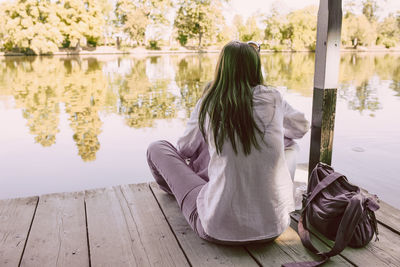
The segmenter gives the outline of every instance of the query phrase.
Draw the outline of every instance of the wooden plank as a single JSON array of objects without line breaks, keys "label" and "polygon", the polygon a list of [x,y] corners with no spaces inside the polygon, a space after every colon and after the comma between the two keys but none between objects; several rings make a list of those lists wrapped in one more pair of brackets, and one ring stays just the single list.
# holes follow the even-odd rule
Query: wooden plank
[{"label": "wooden plank", "polygon": [[44,195],[40,197],[34,220],[21,263],[21,266],[89,266],[89,262],[84,201],[84,192],[76,192],[74,193],[65,193]]},{"label": "wooden plank", "polygon": [[[133,196],[132,187],[116,187],[103,189],[86,191],[86,202],[89,244],[90,248],[91,264],[94,266],[142,266],[165,265],[170,266],[177,265],[184,266],[188,264],[183,255],[179,250],[178,245],[169,229],[167,224],[160,211],[156,201],[151,202],[150,197],[154,198],[149,190],[139,193],[144,200],[138,199],[138,196]],[[151,226],[149,229],[154,230],[156,224],[161,228],[150,234],[146,227]],[[141,191],[143,186],[139,186],[137,191]],[[145,214],[147,210],[150,214]],[[176,253],[176,255],[171,255],[171,253]]]},{"label": "wooden plank", "polygon": [[[247,246],[248,249],[259,262],[264,266],[279,266],[285,263],[320,260],[321,259],[307,250],[302,244],[300,238],[297,233],[293,228],[289,227],[286,231],[279,236],[272,244],[256,244]],[[324,266],[354,266],[340,256],[337,256],[330,259]],[[316,238],[312,236],[312,240],[315,245],[315,247],[322,251],[326,251],[330,248]]]},{"label": "wooden plank", "polygon": [[[400,235],[400,210],[397,209],[383,201],[377,201],[380,203],[378,203],[380,207],[381,208],[376,211],[376,217],[379,223],[383,225]],[[362,190],[364,194],[370,195],[367,190],[363,189]]]},{"label": "wooden plank", "polygon": [[124,214],[130,214],[131,217],[126,216],[132,222],[128,225],[130,234],[140,241],[150,265],[169,266],[183,266],[188,265],[186,258],[167,222],[156,200],[147,183],[143,184],[125,185],[115,189],[124,209]]},{"label": "wooden plank", "polygon": [[[400,235],[395,233],[383,226],[379,228],[379,241],[376,242],[372,241],[366,246],[363,248],[352,248],[348,247],[340,254],[344,257],[353,263],[359,266],[400,266]],[[315,229],[311,229],[317,237],[330,247],[333,247],[334,242],[329,240],[322,235],[318,233]],[[298,221],[299,216],[296,213],[295,217]]]},{"label": "wooden plank", "polygon": [[400,235],[400,211],[392,206],[382,201],[379,202],[380,208],[376,213],[376,215],[378,222],[395,232]]},{"label": "wooden plank", "polygon": [[226,246],[213,244],[198,237],[190,227],[184,218],[176,201],[173,197],[160,190],[154,182],[150,186],[179,242],[184,250],[189,261],[192,266],[257,266],[257,263],[253,260],[243,246]]},{"label": "wooden plank", "polygon": [[21,258],[35,212],[38,201],[38,197],[27,197],[29,198],[10,199],[0,200],[0,266],[18,266]]}]

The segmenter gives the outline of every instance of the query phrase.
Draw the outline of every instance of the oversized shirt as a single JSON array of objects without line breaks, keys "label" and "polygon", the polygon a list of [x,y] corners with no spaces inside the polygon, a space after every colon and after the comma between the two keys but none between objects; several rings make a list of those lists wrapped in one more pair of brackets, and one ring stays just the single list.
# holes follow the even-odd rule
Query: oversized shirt
[{"label": "oversized shirt", "polygon": [[[201,190],[197,199],[198,214],[202,225],[207,235],[222,241],[242,242],[261,240],[277,236],[287,228],[290,222],[289,213],[294,210],[293,191],[293,185],[285,159],[284,148],[284,136],[291,139],[301,138],[309,129],[309,123],[303,114],[290,106],[276,89],[260,85],[253,88],[253,117],[262,134],[256,133],[260,149],[252,148],[250,154],[246,156],[243,152],[240,142],[236,142],[238,153],[235,153],[229,139],[225,141],[220,154],[217,153],[213,134],[209,127],[208,116],[205,122],[206,137],[210,159],[208,166],[208,173],[209,181]],[[203,139],[198,123],[199,111],[201,104],[200,99],[189,119],[184,135],[178,140],[177,149],[185,157],[190,158],[199,148]]]}]

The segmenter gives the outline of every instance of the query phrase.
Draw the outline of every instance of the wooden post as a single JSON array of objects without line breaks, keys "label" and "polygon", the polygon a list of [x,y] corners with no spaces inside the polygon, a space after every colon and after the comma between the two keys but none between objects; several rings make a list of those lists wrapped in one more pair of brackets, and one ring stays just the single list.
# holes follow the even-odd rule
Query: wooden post
[{"label": "wooden post", "polygon": [[318,13],[317,34],[315,61],[314,86],[312,116],[310,151],[309,168],[309,174],[318,162],[323,162],[331,165],[334,126],[338,77],[340,58],[340,42],[342,18],[342,13],[341,0],[320,0],[320,4]]}]

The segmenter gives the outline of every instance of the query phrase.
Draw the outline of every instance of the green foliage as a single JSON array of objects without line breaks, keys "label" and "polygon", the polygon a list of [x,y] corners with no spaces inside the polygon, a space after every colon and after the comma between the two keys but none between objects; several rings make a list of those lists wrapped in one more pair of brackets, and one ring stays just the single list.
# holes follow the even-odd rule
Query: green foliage
[{"label": "green foliage", "polygon": [[234,28],[230,26],[226,25],[224,25],[224,26],[220,28],[221,29],[217,31],[216,38],[216,42],[221,45],[224,45],[233,39],[234,39]]},{"label": "green foliage", "polygon": [[396,45],[396,41],[398,41],[400,36],[400,28],[398,27],[398,23],[396,17],[392,14],[391,14],[383,20],[383,21],[378,24],[377,31],[378,31],[377,44],[382,44],[387,48],[393,47]]},{"label": "green foliage", "polygon": [[280,46],[282,39],[282,32],[284,20],[283,16],[279,16],[277,13],[273,13],[272,15],[267,18],[264,22],[266,27],[264,31],[264,38],[266,47],[270,49],[274,49],[272,48]]},{"label": "green foliage", "polygon": [[278,13],[274,13],[265,20],[266,26],[264,33],[264,38],[266,42],[266,46],[271,49],[280,49],[282,47],[293,50],[314,50],[316,41],[317,10],[315,6],[311,6],[303,9],[294,11],[285,16],[279,15]]},{"label": "green foliage", "polygon": [[88,43],[96,47],[98,41],[103,34],[103,29],[106,23],[105,18],[105,14],[109,8],[107,0],[88,0],[84,1],[78,0],[64,0],[62,1],[58,0],[56,14],[60,21],[58,29],[59,29],[63,36],[63,44],[69,44],[74,47],[80,45],[81,41],[85,38]]},{"label": "green foliage", "polygon": [[157,40],[150,40],[149,43],[149,49],[154,50],[159,50],[162,48],[160,48]]},{"label": "green foliage", "polygon": [[106,6],[109,0],[88,0],[84,2],[80,0],[75,0],[53,1],[47,0],[43,1],[39,0],[19,0],[19,1],[3,3],[1,9],[5,19],[0,24],[0,34],[3,38],[4,47],[8,50],[15,50],[27,53],[31,52],[37,54],[45,54],[57,51],[60,44],[64,47],[75,46],[80,43],[81,39],[86,39],[91,45],[95,46],[102,35],[105,23],[104,14],[107,10]]},{"label": "green foliage", "polygon": [[177,39],[182,46],[185,46],[186,45],[188,40],[188,36],[183,34],[184,33],[178,33],[178,35]]},{"label": "green foliage", "polygon": [[137,44],[142,45],[144,44],[146,30],[149,25],[165,24],[167,23],[166,14],[172,6],[172,0],[119,0],[116,2],[115,13],[116,18],[114,22],[118,30],[128,34],[130,38],[134,40]]},{"label": "green foliage", "polygon": [[181,44],[186,37],[188,40],[196,38],[198,41],[198,47],[201,47],[203,41],[208,42],[212,41],[216,34],[217,28],[219,25],[223,25],[223,18],[221,14],[221,1],[201,0],[196,0],[188,1],[182,0],[178,2],[178,9],[174,23],[177,30],[177,39]]},{"label": "green foliage", "polygon": [[376,13],[378,9],[378,6],[376,0],[364,0],[362,4],[363,4],[362,12],[368,20],[370,22],[376,21],[377,17],[376,18]]},{"label": "green foliage", "polygon": [[342,28],[342,43],[352,46],[355,48],[360,45],[366,46],[375,45],[377,36],[376,29],[376,22],[370,22],[365,15],[361,14],[362,15],[356,15],[349,13],[344,16]]},{"label": "green foliage", "polygon": [[282,34],[290,41],[290,47],[292,50],[315,49],[316,38],[317,18],[317,9],[313,6],[304,9],[291,12],[288,16],[288,25],[286,29],[286,34]]},{"label": "green foliage", "polygon": [[96,47],[100,37],[96,37],[90,36],[88,37],[87,38],[87,44],[91,46]]},{"label": "green foliage", "polygon": [[3,30],[3,41],[7,50],[17,49],[20,51],[25,52],[32,51],[33,53],[40,54],[52,53],[58,50],[58,44],[62,41],[62,36],[59,29],[60,21],[56,14],[57,7],[54,3],[47,1],[32,0],[28,1],[19,0],[15,2],[7,2],[2,4],[2,12],[5,18],[1,27]]},{"label": "green foliage", "polygon": [[256,16],[249,16],[244,26],[241,22],[241,18],[239,17],[237,21],[235,21],[237,26],[236,27],[239,36],[239,40],[245,42],[253,40],[256,41],[260,41],[261,39],[261,31],[257,24],[256,20]]},{"label": "green foliage", "polygon": [[117,18],[116,23],[123,32],[129,35],[129,37],[136,41],[137,44],[142,45],[144,42],[145,34],[147,26],[150,24],[150,19],[146,15],[143,10],[136,6],[134,2],[129,0],[119,0],[116,5],[115,13]]},{"label": "green foliage", "polygon": [[[59,47],[68,48],[87,46],[95,47],[104,44],[114,44],[116,36],[128,45],[148,45],[152,49],[156,49],[148,41],[156,41],[160,47],[161,37],[173,27],[173,37],[183,46],[195,46],[223,45],[233,39],[263,41],[263,47],[274,50],[315,50],[317,8],[312,6],[283,15],[278,12],[280,3],[276,1],[272,8],[272,14],[265,18],[262,14],[255,14],[244,21],[240,15],[234,15],[232,26],[226,25],[222,13],[226,0],[87,0],[0,0],[0,51],[23,52],[27,54],[49,54],[58,51]],[[377,16],[379,9],[378,0],[362,0],[362,14],[357,14],[355,1],[345,0],[342,30],[342,44],[351,47],[380,45],[389,48],[399,45],[400,35],[400,11],[378,21]],[[264,17],[265,29],[263,33],[256,24]],[[175,18],[172,26],[171,16],[174,9],[176,10]]]},{"label": "green foliage", "polygon": [[69,35],[66,35],[64,38],[63,43],[62,41],[62,46],[63,48],[67,48],[70,47],[71,41],[69,39]]}]

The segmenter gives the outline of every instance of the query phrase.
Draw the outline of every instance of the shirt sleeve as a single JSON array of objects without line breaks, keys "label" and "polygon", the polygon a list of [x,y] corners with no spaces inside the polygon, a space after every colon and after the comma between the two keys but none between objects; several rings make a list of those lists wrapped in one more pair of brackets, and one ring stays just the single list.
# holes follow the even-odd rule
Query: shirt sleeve
[{"label": "shirt sleeve", "polygon": [[199,128],[198,120],[199,112],[201,104],[201,98],[197,103],[194,109],[186,126],[183,136],[180,137],[177,142],[177,150],[183,157],[190,158],[192,157],[201,145],[203,137]]},{"label": "shirt sleeve", "polygon": [[310,124],[309,122],[305,117],[304,113],[301,112],[295,109],[288,103],[284,100],[283,101],[284,119],[283,124],[285,132],[285,137],[292,139],[296,139],[301,138],[307,133],[310,128]]}]

